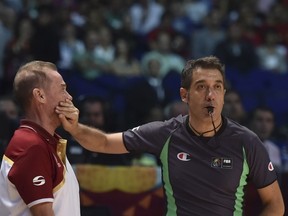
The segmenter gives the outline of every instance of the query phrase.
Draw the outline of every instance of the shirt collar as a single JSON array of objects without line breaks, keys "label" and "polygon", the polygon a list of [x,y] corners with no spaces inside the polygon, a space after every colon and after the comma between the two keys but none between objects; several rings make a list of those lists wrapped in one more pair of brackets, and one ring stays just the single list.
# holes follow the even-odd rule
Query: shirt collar
[{"label": "shirt collar", "polygon": [[57,145],[58,142],[61,137],[57,134],[55,132],[53,136],[46,130],[43,127],[32,121],[31,120],[23,119],[20,123],[20,128],[26,128],[30,129],[35,132],[37,133],[45,139],[48,143],[53,145]]}]

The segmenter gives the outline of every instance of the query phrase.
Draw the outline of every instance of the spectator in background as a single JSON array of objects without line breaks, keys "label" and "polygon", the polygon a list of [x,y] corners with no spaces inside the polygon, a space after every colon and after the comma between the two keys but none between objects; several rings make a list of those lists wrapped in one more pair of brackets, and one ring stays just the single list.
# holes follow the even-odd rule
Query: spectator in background
[{"label": "spectator in background", "polygon": [[[282,169],[280,149],[274,141],[273,137],[272,137],[274,129],[274,113],[269,108],[265,107],[256,107],[253,111],[249,119],[249,123],[248,127],[257,134],[260,139],[265,147],[269,155],[271,161],[274,167],[278,177],[279,184],[281,185]],[[257,192],[257,189],[253,183],[249,182],[246,189],[247,193],[245,199],[246,206],[245,211],[245,215],[252,216],[260,214],[261,210],[261,206],[262,206],[260,198]],[[253,202],[254,203],[253,207],[248,204]]]},{"label": "spectator in background", "polygon": [[123,23],[123,17],[127,14],[128,6],[127,2],[123,1],[116,0],[112,0],[110,1],[109,2],[109,6],[108,4],[104,14],[105,18],[105,19],[107,23],[111,28],[112,29],[117,31],[118,30],[122,28],[124,24]]},{"label": "spectator in background", "polygon": [[20,111],[16,103],[12,97],[13,96],[7,95],[5,95],[0,97],[0,112],[6,113],[7,117],[16,122],[18,122],[20,115]]},{"label": "spectator in background", "polygon": [[189,45],[190,41],[186,34],[176,30],[173,25],[173,19],[172,14],[168,9],[166,12],[162,14],[160,25],[159,25],[147,34],[147,42],[150,49],[151,50],[157,50],[159,45],[158,44],[158,36],[164,32],[166,32],[170,37],[171,43],[170,47],[171,51],[172,52],[183,57],[183,58],[188,56],[189,54]]},{"label": "spectator in background", "polygon": [[275,1],[269,12],[266,16],[263,16],[263,22],[260,31],[264,36],[266,31],[270,29],[274,29],[278,34],[278,37],[280,37],[280,41],[287,46],[288,39],[287,35],[288,31],[288,27],[287,6],[283,1]]},{"label": "spectator in background", "polygon": [[49,4],[40,4],[37,10],[38,14],[34,23],[34,33],[31,40],[31,53],[34,59],[42,60],[51,62],[56,64],[60,59],[59,41],[60,39],[59,31],[59,27],[55,18],[55,13],[56,7],[55,9],[51,3]]},{"label": "spectator in background", "polygon": [[287,73],[287,49],[284,45],[280,44],[280,37],[278,33],[273,29],[270,29],[265,32],[264,38],[264,42],[256,48],[256,52],[259,62],[259,68],[265,71],[271,72],[274,73]]},{"label": "spectator in background", "polygon": [[262,24],[262,21],[259,15],[255,10],[253,6],[254,2],[250,1],[247,1],[240,6],[238,10],[238,16],[239,23],[241,23],[243,30],[243,38],[248,41],[255,47],[259,45],[263,42],[262,33],[259,28]]},{"label": "spectator in background", "polygon": [[191,45],[192,46],[191,51],[193,58],[199,58],[204,56],[208,56],[212,54],[213,54],[217,44],[225,39],[225,31],[222,25],[222,17],[221,13],[219,9],[214,9],[204,18],[203,23],[203,28],[202,26],[199,30],[192,32]]},{"label": "spectator in background", "polygon": [[100,1],[94,1],[92,0],[87,3],[86,13],[83,14],[86,19],[86,22],[84,27],[86,30],[89,29],[94,29],[98,31],[104,26],[106,26],[106,24],[104,14],[105,9],[104,5],[99,2]]},{"label": "spectator in background", "polygon": [[130,8],[129,13],[131,17],[132,27],[133,30],[137,35],[144,36],[150,32],[153,29],[159,25],[161,21],[161,17],[165,10],[165,9],[162,5],[157,2],[153,0],[137,0]]},{"label": "spectator in background", "polygon": [[147,81],[151,87],[154,91],[156,96],[156,101],[158,101],[160,105],[165,99],[165,92],[163,88],[162,83],[163,78],[161,75],[161,62],[160,62],[156,59],[150,59],[150,60],[148,63],[148,67],[146,71],[143,71],[145,77]]},{"label": "spectator in background", "polygon": [[122,77],[129,76],[135,76],[140,75],[140,63],[137,59],[133,57],[132,53],[132,49],[129,42],[123,38],[119,38],[116,42],[115,49],[115,57],[111,64],[111,69],[112,73],[118,76],[124,76]]},{"label": "spectator in background", "polygon": [[248,41],[243,38],[243,30],[241,25],[236,22],[232,22],[228,27],[227,34],[224,40],[218,43],[215,48],[214,55],[220,58],[224,62],[227,67],[238,70],[243,73],[246,73],[253,69],[257,66],[258,62],[257,57],[255,51],[255,47]]},{"label": "spectator in background", "polygon": [[148,65],[151,59],[154,59],[160,62],[160,77],[164,77],[165,76],[171,71],[176,71],[180,73],[185,65],[185,61],[182,56],[179,55],[172,52],[171,41],[171,37],[169,33],[164,31],[165,32],[160,32],[157,37],[157,39],[154,43],[155,45],[155,49],[153,49],[149,52],[146,53],[141,60],[142,69],[143,71],[147,71]]},{"label": "spectator in background", "polygon": [[279,179],[281,179],[281,172],[282,168],[281,159],[281,155],[279,146],[275,143],[275,138],[273,138],[273,133],[275,128],[274,115],[273,111],[270,109],[266,107],[256,107],[253,111],[251,117],[249,121],[249,125],[250,129],[256,133],[263,143],[268,152],[270,158],[277,172]]},{"label": "spectator in background", "polygon": [[257,12],[261,14],[266,16],[270,13],[273,6],[277,1],[275,0],[257,0],[256,2],[256,6],[255,8]]},{"label": "spectator in background", "polygon": [[106,119],[107,121],[106,116],[108,109],[108,105],[101,97],[93,96],[81,96],[79,99],[79,107],[81,114],[80,113],[80,118],[79,120],[83,123],[88,125],[92,127],[100,128],[103,130],[108,130],[107,125]]},{"label": "spectator in background", "polygon": [[88,15],[90,8],[91,1],[77,1],[76,5],[73,9],[71,8],[70,18],[71,22],[81,30],[85,28],[89,19],[88,20]]},{"label": "spectator in background", "polygon": [[22,9],[23,11],[23,4],[22,0],[4,0],[1,2],[4,2],[7,6],[12,8],[15,12],[20,13],[21,11]]},{"label": "spectator in background", "polygon": [[195,27],[192,21],[186,13],[185,10],[185,5],[180,1],[173,1],[169,3],[169,8],[168,6],[167,10],[170,11],[172,18],[171,24],[174,30],[188,38],[190,37],[192,32],[193,32]]},{"label": "spectator in background", "polygon": [[73,64],[73,60],[76,55],[84,53],[85,47],[84,43],[82,40],[78,39],[76,26],[71,23],[72,22],[69,22],[65,23],[61,32],[61,37],[59,46],[60,50],[60,60],[57,65],[61,70],[73,70],[74,65]]},{"label": "spectator in background", "polygon": [[5,49],[7,45],[13,36],[13,33],[14,23],[17,17],[16,16],[15,12],[10,8],[6,6],[5,6],[3,2],[0,2],[0,86],[1,86],[0,90],[0,94],[7,93],[6,90],[6,84],[4,79],[4,75],[5,71],[3,65],[3,63],[5,55]]},{"label": "spectator in background", "polygon": [[172,25],[172,19],[171,15],[172,15],[169,11],[165,11],[162,15],[160,24],[147,33],[147,39],[149,46],[150,44],[150,49],[156,49],[155,45],[157,45],[157,38],[159,33],[163,32],[167,32],[171,37],[172,38],[174,38],[177,32],[174,29]]},{"label": "spectator in background", "polygon": [[[116,38],[122,38],[129,42],[133,55],[134,56],[139,59],[140,59],[140,56],[142,56],[142,52],[146,51],[147,47],[146,48],[146,42],[143,43],[144,42],[139,41],[137,35],[132,29],[132,21],[130,16],[126,13],[127,14],[123,14],[122,19],[122,24],[121,28],[117,29],[114,29],[113,34],[115,39]],[[143,47],[141,46],[142,42],[145,46]]]},{"label": "spectator in background", "polygon": [[188,114],[188,109],[187,104],[182,101],[173,101],[166,105],[166,106],[164,110],[164,118],[168,120],[169,119],[173,117],[177,117],[179,115],[183,115],[183,116]]},{"label": "spectator in background", "polygon": [[34,29],[32,21],[29,17],[25,17],[23,18],[19,18],[18,22],[16,26],[15,33],[7,45],[6,49],[6,53],[4,61],[5,73],[5,84],[9,90],[12,90],[12,85],[14,77],[19,67],[23,64],[31,60],[32,58],[31,47],[32,37],[34,33]]},{"label": "spectator in background", "polygon": [[230,90],[232,89],[226,91],[224,98],[224,104],[222,112],[223,115],[241,124],[246,125],[247,125],[247,118],[246,120],[247,115],[240,96],[238,92],[235,90]]},{"label": "spectator in background", "polygon": [[127,124],[126,128],[135,126],[141,122],[146,123],[148,119],[153,117],[151,116],[158,116],[157,113],[162,112],[165,106],[169,103],[179,98],[178,90],[178,80],[180,77],[180,73],[177,71],[171,71],[162,78],[161,71],[161,62],[156,58],[151,57],[147,63],[147,68],[143,68],[143,75],[129,86],[125,94],[126,106],[126,116],[125,121]]},{"label": "spectator in background", "polygon": [[108,73],[109,70],[110,72],[110,65],[108,65],[105,61],[104,63],[100,57],[99,59],[99,55],[96,55],[96,48],[99,43],[99,32],[94,29],[88,29],[85,33],[85,37],[84,41],[85,45],[85,50],[83,53],[79,53],[75,55],[74,62],[75,68],[79,73],[79,75],[88,80],[92,80],[98,77],[103,74]]},{"label": "spectator in background", "polygon": [[[171,70],[164,76],[162,76],[161,71],[161,63],[157,57],[151,56],[147,63],[147,68],[143,68],[143,77],[140,78],[136,84],[132,84],[127,92],[127,116],[131,117],[132,126],[138,122],[146,123],[145,119],[150,115],[151,109],[156,109],[160,108],[162,110],[169,103],[180,98],[177,90],[180,86],[180,82],[178,82],[180,75],[179,71],[175,70]],[[142,106],[138,106],[141,102]]]},{"label": "spectator in background", "polygon": [[183,2],[183,6],[186,14],[190,19],[195,26],[199,26],[201,25],[203,20],[207,15],[209,13],[211,1],[207,0],[186,0],[184,1]]},{"label": "spectator in background", "polygon": [[107,27],[103,25],[102,27],[101,25],[98,31],[99,39],[97,44],[95,48],[95,58],[99,59],[104,64],[108,65],[114,60],[115,54],[115,47],[113,43],[113,39],[114,39],[110,29]]},{"label": "spectator in background", "polygon": [[13,135],[14,132],[19,125],[19,120],[20,114],[19,109],[12,97],[13,96],[7,95],[0,97],[0,126],[1,130],[0,131],[0,162],[2,159],[2,157],[7,146],[9,141]]},{"label": "spectator in background", "polygon": [[13,133],[15,129],[14,125],[10,124],[12,123],[8,116],[4,113],[5,112],[0,111],[0,119],[1,117],[0,126],[1,130],[0,131],[0,163],[2,160],[2,158],[4,154],[6,148],[9,142],[9,141],[13,135]]},{"label": "spectator in background", "polygon": [[128,89],[125,95],[126,104],[125,123],[127,124],[125,128],[129,127],[133,127],[140,122],[144,123],[150,114],[152,109],[156,107],[162,107],[165,100],[165,92],[162,85],[162,78],[160,70],[161,64],[158,59],[151,58],[147,63],[147,69],[143,71],[143,76],[142,76],[134,82],[129,85]]}]

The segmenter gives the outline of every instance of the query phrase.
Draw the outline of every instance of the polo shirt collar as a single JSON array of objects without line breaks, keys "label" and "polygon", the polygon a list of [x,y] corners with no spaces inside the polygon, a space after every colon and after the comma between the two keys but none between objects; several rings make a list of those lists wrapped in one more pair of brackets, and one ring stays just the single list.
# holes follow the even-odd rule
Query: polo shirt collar
[{"label": "polo shirt collar", "polygon": [[32,121],[30,120],[24,119],[20,121],[20,128],[27,128],[32,130],[37,133],[45,139],[48,143],[53,145],[57,145],[58,142],[61,137],[57,134],[55,133],[53,137],[47,130],[46,131],[43,127]]}]

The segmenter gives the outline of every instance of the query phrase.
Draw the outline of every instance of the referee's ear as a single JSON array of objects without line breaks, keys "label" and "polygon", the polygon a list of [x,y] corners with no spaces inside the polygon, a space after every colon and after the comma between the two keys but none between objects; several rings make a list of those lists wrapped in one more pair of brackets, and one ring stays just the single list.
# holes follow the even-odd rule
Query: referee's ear
[{"label": "referee's ear", "polygon": [[188,90],[182,87],[180,89],[180,96],[182,101],[187,104],[188,102],[189,93]]}]

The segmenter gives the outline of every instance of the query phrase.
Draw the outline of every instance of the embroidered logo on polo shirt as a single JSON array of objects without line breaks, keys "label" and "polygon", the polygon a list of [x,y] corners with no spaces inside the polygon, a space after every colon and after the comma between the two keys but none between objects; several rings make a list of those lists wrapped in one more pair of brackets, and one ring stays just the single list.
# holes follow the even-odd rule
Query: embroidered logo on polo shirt
[{"label": "embroidered logo on polo shirt", "polygon": [[177,158],[182,161],[190,161],[191,159],[191,155],[187,153],[183,152],[181,152],[177,154]]},{"label": "embroidered logo on polo shirt", "polygon": [[233,160],[230,158],[213,157],[211,163],[211,167],[216,168],[232,169],[233,165]]},{"label": "embroidered logo on polo shirt", "polygon": [[33,184],[36,186],[40,186],[45,184],[45,178],[42,176],[37,176],[33,178]]}]

